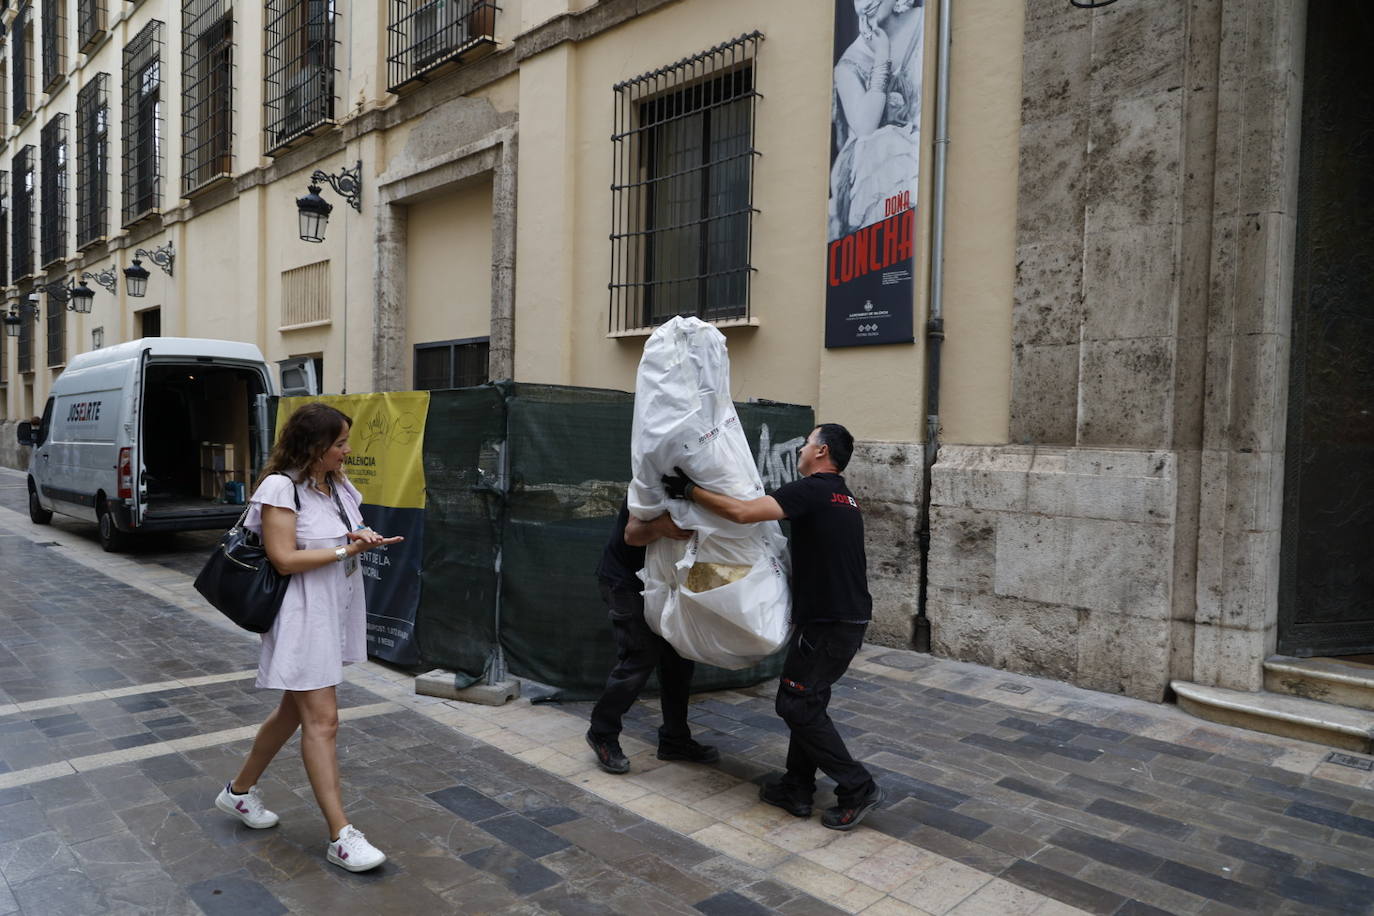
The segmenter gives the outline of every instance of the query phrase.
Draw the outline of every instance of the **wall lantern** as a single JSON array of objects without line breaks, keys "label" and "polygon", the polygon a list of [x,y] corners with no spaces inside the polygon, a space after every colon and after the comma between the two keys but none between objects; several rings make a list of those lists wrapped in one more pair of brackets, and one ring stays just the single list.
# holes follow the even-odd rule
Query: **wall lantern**
[{"label": "wall lantern", "polygon": [[151,250],[141,248],[137,249],[132,265],[123,271],[126,279],[126,288],[129,296],[140,298],[146,295],[147,282],[151,273],[142,265],[141,258],[148,258],[165,273],[170,277],[174,275],[173,271],[175,256],[174,244],[170,241],[164,245]]},{"label": "wall lantern", "polygon": [[319,243],[323,241],[328,220],[333,207],[320,196],[320,183],[326,183],[357,212],[361,212],[361,159],[351,169],[346,166],[336,175],[316,169],[311,177],[307,194],[297,199],[300,238],[304,241]]},{"label": "wall lantern", "polygon": [[304,241],[319,243],[323,241],[328,220],[333,207],[320,196],[321,187],[311,183],[307,194],[297,199],[300,238]]},{"label": "wall lantern", "polygon": [[3,316],[6,334],[10,337],[20,337],[24,321],[30,318],[37,319],[39,310],[37,303],[38,298],[36,293],[30,293],[26,299],[15,304]]},{"label": "wall lantern", "polygon": [[86,283],[83,277],[80,283],[69,288],[69,300],[68,309],[81,314],[89,314],[92,310],[92,305],[95,293]]},{"label": "wall lantern", "polygon": [[126,290],[129,296],[141,298],[145,296],[150,272],[143,267],[139,258],[135,258],[130,266],[123,270],[126,280]]}]

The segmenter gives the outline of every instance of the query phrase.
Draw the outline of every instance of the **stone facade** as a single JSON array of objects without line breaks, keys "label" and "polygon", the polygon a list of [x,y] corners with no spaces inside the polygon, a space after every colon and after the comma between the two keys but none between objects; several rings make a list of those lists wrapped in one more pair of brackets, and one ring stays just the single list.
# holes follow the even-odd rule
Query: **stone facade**
[{"label": "stone facade", "polygon": [[1017,272],[1013,319],[1012,446],[943,449],[934,475],[931,615],[937,652],[1150,699],[1164,699],[1171,679],[1258,690],[1263,659],[1274,647],[1302,53],[1303,0],[1192,0],[1176,4],[1121,4],[1069,16],[1056,0],[1030,0],[1025,23]]},{"label": "stone facade", "polygon": [[919,584],[919,557],[918,536],[922,496],[922,447],[917,443],[856,441],[854,454],[843,476],[863,508],[869,588],[873,599],[873,621],[866,634],[867,641],[894,647],[910,646]]}]

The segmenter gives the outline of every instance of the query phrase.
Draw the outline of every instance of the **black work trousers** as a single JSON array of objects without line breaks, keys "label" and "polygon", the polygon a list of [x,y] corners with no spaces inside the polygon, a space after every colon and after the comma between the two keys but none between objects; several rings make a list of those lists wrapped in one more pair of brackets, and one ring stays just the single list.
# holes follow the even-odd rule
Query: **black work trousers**
[{"label": "black work trousers", "polygon": [[776,711],[789,727],[791,734],[782,786],[796,798],[809,800],[815,792],[817,768],[837,783],[836,796],[840,807],[851,807],[867,796],[874,784],[870,772],[851,756],[827,711],[832,686],[846,671],[862,643],[866,625],[846,623],[805,623],[796,627],[786,655],[776,700]]},{"label": "black work trousers", "polygon": [[695,663],[679,656],[669,643],[651,630],[645,620],[643,596],[636,590],[611,586],[607,581],[601,581],[601,595],[608,608],[617,647],[618,661],[608,678],[605,689],[592,711],[590,730],[595,737],[605,740],[617,739],[622,729],[622,718],[637,699],[656,667],[658,671],[663,722],[658,731],[660,746],[684,742],[691,738],[687,721],[689,690]]}]

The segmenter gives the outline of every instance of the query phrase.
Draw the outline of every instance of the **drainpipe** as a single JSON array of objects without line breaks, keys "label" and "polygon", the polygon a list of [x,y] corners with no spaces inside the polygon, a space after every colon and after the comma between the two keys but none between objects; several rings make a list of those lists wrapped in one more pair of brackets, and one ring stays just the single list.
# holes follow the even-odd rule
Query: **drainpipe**
[{"label": "drainpipe", "polygon": [[927,325],[926,434],[923,452],[922,503],[918,541],[920,559],[917,614],[913,622],[913,646],[919,652],[929,652],[931,647],[931,629],[927,611],[929,584],[930,521],[932,470],[937,457],[939,444],[939,390],[942,346],[944,335],[942,311],[944,232],[947,177],[949,85],[949,60],[951,44],[951,0],[939,0],[938,25],[936,131],[934,142],[934,173],[929,314]]}]

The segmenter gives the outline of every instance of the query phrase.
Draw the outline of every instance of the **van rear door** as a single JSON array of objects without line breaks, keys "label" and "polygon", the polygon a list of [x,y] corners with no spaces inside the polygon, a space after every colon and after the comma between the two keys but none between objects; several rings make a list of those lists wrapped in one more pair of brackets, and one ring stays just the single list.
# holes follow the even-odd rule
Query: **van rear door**
[{"label": "van rear door", "polygon": [[144,398],[146,387],[145,378],[150,349],[146,348],[141,351],[132,382],[129,420],[130,434],[118,452],[117,483],[119,495],[128,500],[130,525],[136,529],[142,525],[147,499],[146,470],[143,465],[143,436]]}]

